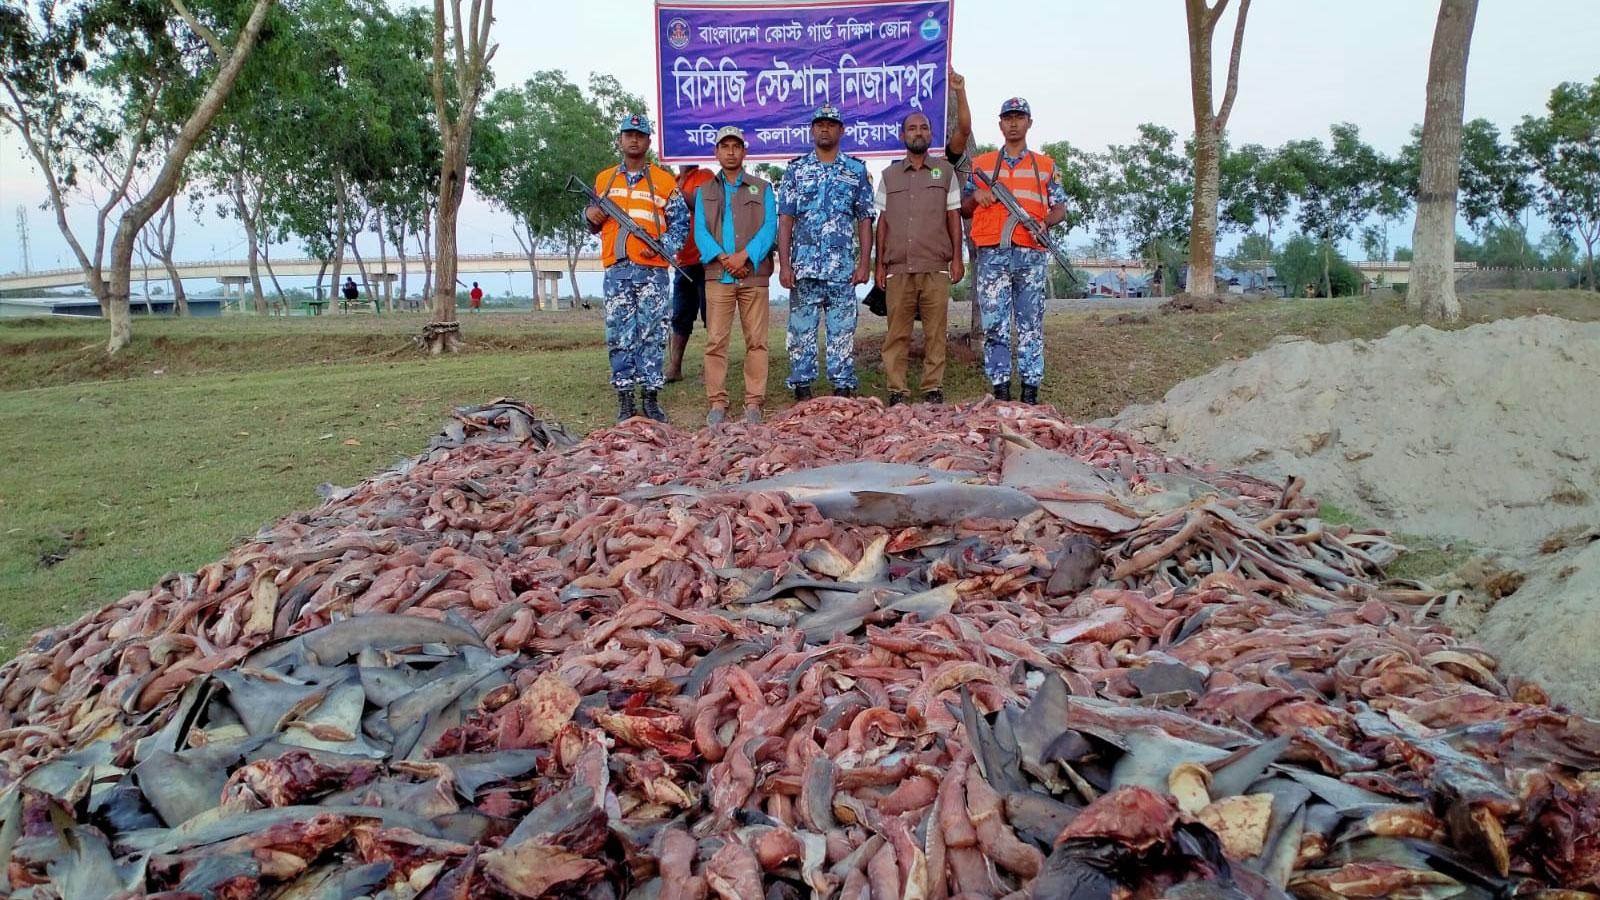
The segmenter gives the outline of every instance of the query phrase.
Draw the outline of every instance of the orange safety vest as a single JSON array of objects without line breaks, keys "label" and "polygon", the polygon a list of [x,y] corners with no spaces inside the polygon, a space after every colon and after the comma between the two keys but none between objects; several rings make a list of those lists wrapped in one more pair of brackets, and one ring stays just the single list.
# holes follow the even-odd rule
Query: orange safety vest
[{"label": "orange safety vest", "polygon": [[695,240],[695,224],[693,218],[695,207],[695,197],[700,188],[715,178],[713,172],[705,168],[697,168],[680,177],[679,189],[683,195],[690,217],[689,230],[683,247],[677,256],[677,266],[683,268],[701,264],[700,253]]},{"label": "orange safety vest", "polygon": [[[1049,187],[1056,174],[1053,159],[1030,150],[1013,168],[1001,163],[999,150],[978,155],[973,162],[973,170],[982,172],[1011,191],[1025,211],[1042,222],[1049,212]],[[988,208],[979,207],[973,212],[971,236],[977,247],[998,247],[1002,242],[1002,231],[1010,213],[998,202]],[[1045,249],[1020,225],[1016,225],[1011,236],[1011,246]],[[983,188],[982,180],[973,178],[978,187]]]},{"label": "orange safety vest", "polygon": [[[666,210],[670,199],[677,190],[677,181],[671,174],[655,165],[647,164],[645,177],[630,188],[621,165],[614,166],[599,173],[595,183],[595,192],[602,197],[608,196],[648,233],[659,240],[666,232]],[[619,236],[625,237],[619,224],[608,217],[601,229],[602,253],[605,267],[610,267],[622,261],[624,245],[627,259],[645,266],[667,267],[670,260],[649,257],[645,246],[638,239],[619,240]]]}]

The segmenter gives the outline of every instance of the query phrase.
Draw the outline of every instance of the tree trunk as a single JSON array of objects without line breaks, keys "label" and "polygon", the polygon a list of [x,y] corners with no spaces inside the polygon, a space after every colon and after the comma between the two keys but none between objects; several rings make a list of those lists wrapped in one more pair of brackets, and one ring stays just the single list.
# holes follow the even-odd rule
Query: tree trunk
[{"label": "tree trunk", "polygon": [[[569,238],[567,249],[567,264],[570,282],[573,293],[572,304],[571,308],[576,309],[583,300],[576,277],[577,271],[577,258],[581,249],[581,244],[578,240]],[[558,301],[555,306],[559,307]]]},{"label": "tree trunk", "polygon": [[189,316],[189,310],[186,293],[181,275],[175,263],[176,213],[175,209],[177,197],[176,193],[167,202],[157,222],[157,239],[155,243],[158,258],[162,261],[172,287],[174,302],[174,314],[178,316]]},{"label": "tree trunk", "polygon": [[1441,0],[1430,60],[1421,143],[1421,170],[1407,300],[1408,306],[1419,309],[1427,321],[1457,321],[1460,316],[1460,305],[1456,295],[1454,272],[1455,231],[1467,65],[1478,0]]},{"label": "tree trunk", "polygon": [[350,242],[350,248],[358,269],[358,273],[361,277],[364,298],[372,302],[375,313],[380,311],[379,298],[373,292],[371,282],[358,246],[358,239],[362,230],[358,229]]},{"label": "tree trunk", "polygon": [[483,90],[488,66],[498,47],[489,44],[489,36],[494,17],[493,0],[473,0],[468,27],[462,27],[461,0],[450,0],[454,38],[454,86],[455,114],[452,118],[445,91],[446,0],[434,0],[433,65],[430,78],[441,142],[441,174],[436,215],[435,254],[439,270],[434,286],[431,321],[424,327],[424,340],[431,354],[457,351],[460,343],[460,325],[456,314],[457,220],[467,181],[466,167],[476,109]]},{"label": "tree trunk", "polygon": [[537,243],[530,230],[526,240],[513,221],[512,231],[528,260],[529,269],[532,280],[531,296],[531,311],[536,312],[541,309],[541,289],[537,266]]},{"label": "tree trunk", "polygon": [[347,213],[347,204],[341,180],[336,172],[335,177],[337,198],[334,250],[331,285],[330,312],[343,298],[341,277],[343,273],[344,255],[348,238]]},{"label": "tree trunk", "polygon": [[382,280],[387,310],[391,313],[395,311],[393,292],[389,289],[387,243],[386,235],[383,229],[383,216],[381,207],[374,210],[376,233],[379,239],[380,261],[380,269],[379,276]]},{"label": "tree trunk", "polygon": [[257,0],[231,52],[221,48],[218,72],[175,138],[162,166],[145,196],[129,205],[119,223],[111,248],[112,275],[109,296],[110,337],[107,346],[108,355],[115,355],[131,341],[131,322],[128,307],[132,258],[136,237],[156,211],[176,190],[187,158],[224,103],[255,44],[273,0]]},{"label": "tree trunk", "polygon": [[262,287],[259,270],[259,242],[255,216],[249,206],[243,182],[242,172],[235,172],[232,191],[236,211],[244,227],[246,237],[248,268],[252,292],[252,305],[257,315],[266,315],[268,311],[266,299]]},{"label": "tree trunk", "polygon": [[[264,241],[261,245],[261,259],[273,284],[279,306],[283,315],[289,315],[289,310],[286,296],[275,274],[270,261],[270,241]],[[319,276],[319,289],[320,287],[320,274]]]},{"label": "tree trunk", "polygon": [[402,310],[406,308],[408,287],[408,271],[405,244],[407,225],[406,221],[403,217],[398,224],[399,229],[398,238],[395,245],[397,253],[397,263],[399,270],[399,276],[398,297],[396,301]]},{"label": "tree trunk", "polygon": [[421,295],[425,301],[431,301],[433,280],[433,259],[431,251],[432,237],[431,217],[425,217],[422,222],[421,229],[416,235],[419,247],[419,253],[423,262],[425,279],[423,290]]},{"label": "tree trunk", "polygon": [[[1325,239],[1323,243],[1323,264],[1322,268],[1323,282],[1323,297],[1331,299],[1333,296],[1331,285],[1331,239]],[[1191,277],[1191,289],[1192,287],[1192,275]]]},{"label": "tree trunk", "polygon": [[466,147],[464,138],[459,135],[445,148],[435,232],[435,255],[436,274],[431,307],[432,313],[427,341],[429,352],[436,355],[459,350],[460,338],[456,306],[456,288],[458,260],[457,227],[459,207],[464,192]]},{"label": "tree trunk", "polygon": [[1214,275],[1219,194],[1221,141],[1237,93],[1238,75],[1243,35],[1251,0],[1240,0],[1231,52],[1226,88],[1220,109],[1213,112],[1212,44],[1215,27],[1229,0],[1219,0],[1209,9],[1204,0],[1186,0],[1195,142],[1194,161],[1194,192],[1190,228],[1188,293],[1192,296],[1214,296],[1216,292]]}]

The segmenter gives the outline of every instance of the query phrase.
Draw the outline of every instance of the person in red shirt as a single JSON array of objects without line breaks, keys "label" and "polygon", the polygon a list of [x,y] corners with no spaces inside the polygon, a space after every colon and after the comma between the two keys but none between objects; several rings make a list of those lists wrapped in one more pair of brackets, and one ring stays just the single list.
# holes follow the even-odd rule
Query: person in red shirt
[{"label": "person in red shirt", "polygon": [[692,219],[696,196],[700,188],[715,177],[713,172],[696,165],[686,165],[680,168],[677,184],[691,215],[689,235],[676,260],[677,275],[674,280],[670,346],[666,364],[665,379],[669,384],[683,381],[682,364],[689,339],[692,334],[696,317],[705,325],[707,312],[705,273],[694,237],[694,224]]},{"label": "person in red shirt", "polygon": [[472,311],[479,311],[484,294],[481,288],[477,282],[473,282],[470,294],[470,307]]}]

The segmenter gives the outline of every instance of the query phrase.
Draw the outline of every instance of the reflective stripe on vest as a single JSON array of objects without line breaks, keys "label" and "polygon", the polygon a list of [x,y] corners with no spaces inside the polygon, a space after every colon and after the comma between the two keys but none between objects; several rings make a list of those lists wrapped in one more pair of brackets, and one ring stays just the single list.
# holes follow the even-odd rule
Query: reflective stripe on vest
[{"label": "reflective stripe on vest", "polygon": [[[1055,175],[1053,162],[1050,158],[1030,151],[1014,168],[1001,163],[999,150],[977,156],[973,163],[973,170],[993,178],[1008,189],[1031,216],[1043,221],[1049,212],[1048,188]],[[972,240],[978,247],[996,247],[1002,244],[1003,230],[1010,213],[998,202],[988,208],[978,207],[974,212],[972,220]],[[1043,249],[1021,224],[1012,229],[1010,245]],[[975,178],[979,188],[983,186],[981,180]]]},{"label": "reflective stripe on vest", "polygon": [[[621,165],[599,172],[595,186],[596,193],[606,196],[628,213],[629,217],[647,233],[660,240],[666,230],[666,209],[677,186],[676,179],[656,165],[648,165],[644,177],[635,186],[628,186]],[[640,265],[666,267],[670,261],[646,256],[647,249],[638,239],[626,239],[619,224],[608,218],[601,229],[601,242],[604,265],[608,267],[616,264],[625,258]]]}]

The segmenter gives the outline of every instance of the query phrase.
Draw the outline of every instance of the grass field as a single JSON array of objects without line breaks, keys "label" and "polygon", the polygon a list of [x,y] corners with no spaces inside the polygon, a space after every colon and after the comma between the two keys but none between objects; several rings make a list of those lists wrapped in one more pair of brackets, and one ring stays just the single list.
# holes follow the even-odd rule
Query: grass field
[{"label": "grass field", "polygon": [[[420,357],[409,343],[424,319],[417,315],[269,319],[239,318],[136,321],[133,346],[113,361],[102,356],[102,324],[54,320],[0,320],[0,433],[10,461],[0,469],[0,658],[9,658],[33,631],[150,584],[167,571],[195,569],[285,513],[316,504],[318,483],[349,484],[423,448],[452,405],[508,395],[523,398],[579,432],[610,423],[614,414],[599,311],[469,316],[464,327],[470,351],[447,358]],[[1415,320],[1398,301],[1259,301],[1210,314],[1057,314],[1048,319],[1045,400],[1075,419],[1090,419],[1157,398],[1173,385],[1289,333],[1324,341],[1377,336]],[[1600,299],[1578,292],[1501,292],[1469,296],[1464,324],[1543,311],[1572,318],[1600,319]],[[697,425],[705,415],[696,332],[685,383],[667,388],[663,402],[679,425]],[[863,317],[858,362],[865,392],[882,396],[881,319]],[[986,388],[971,351],[957,344],[945,388],[951,402],[976,399]],[[789,405],[781,328],[774,330],[769,414]],[[965,321],[965,307],[957,306],[951,319]]]}]

